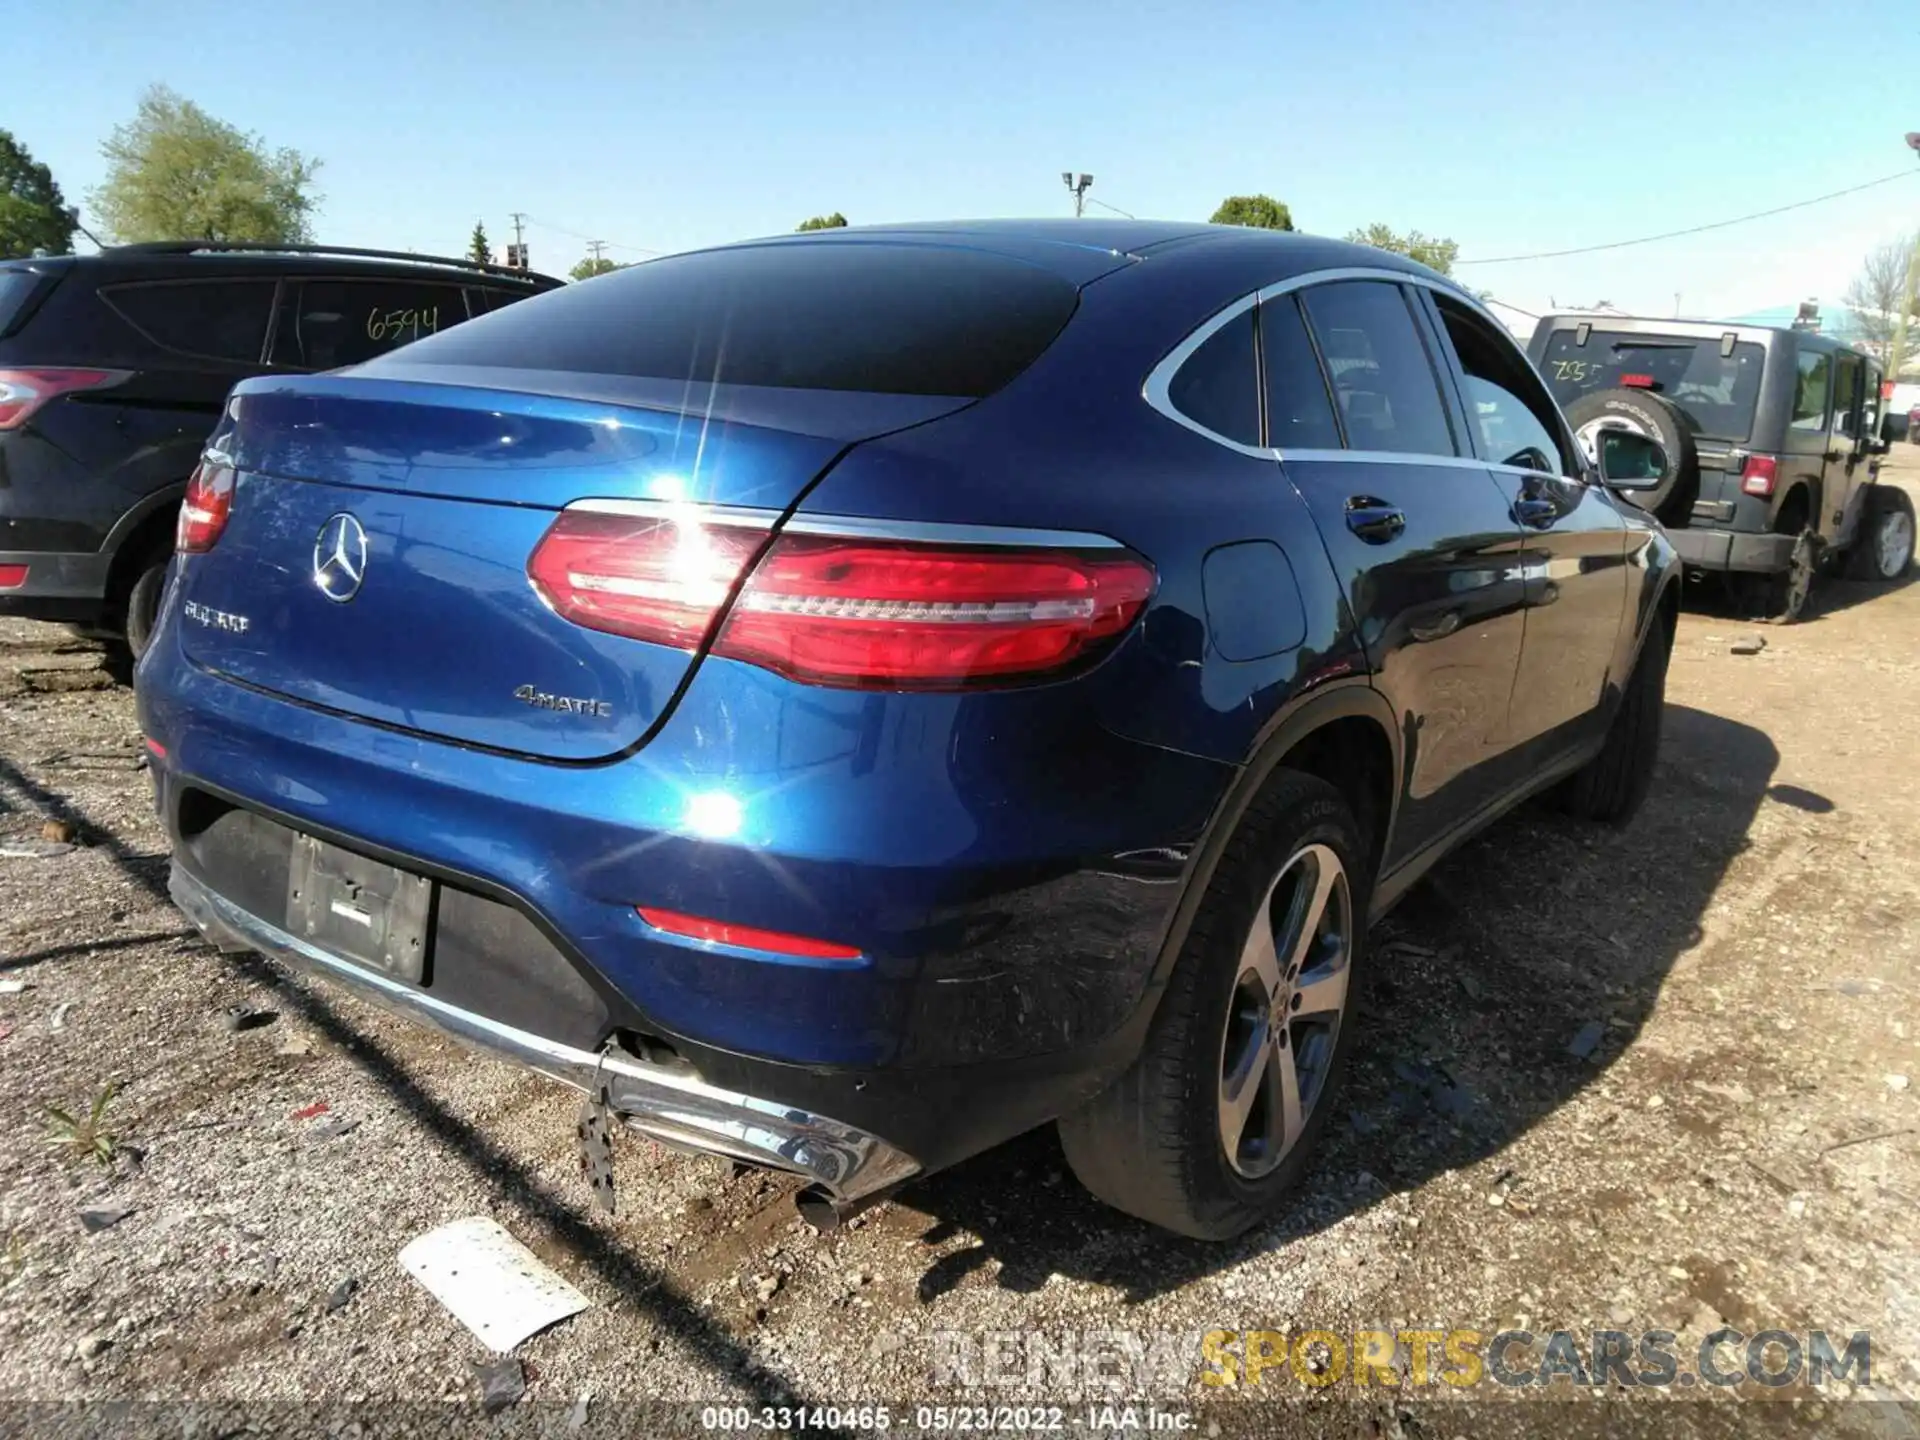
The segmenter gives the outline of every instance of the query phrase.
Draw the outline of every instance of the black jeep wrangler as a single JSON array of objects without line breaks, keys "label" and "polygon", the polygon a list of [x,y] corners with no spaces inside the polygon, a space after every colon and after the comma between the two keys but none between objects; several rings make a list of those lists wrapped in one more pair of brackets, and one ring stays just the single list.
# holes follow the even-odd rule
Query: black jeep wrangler
[{"label": "black jeep wrangler", "polygon": [[416,338],[561,284],[549,277],[461,261],[379,251],[170,242],[113,248],[94,255],[0,261],[0,613],[62,622],[124,638],[137,657],[152,630],[185,484],[235,382],[260,373],[318,371],[358,363]]},{"label": "black jeep wrangler", "polygon": [[1914,554],[1914,509],[1898,486],[1876,484],[1879,456],[1885,453],[1880,362],[1811,331],[1590,314],[1543,317],[1533,334],[1528,351],[1591,456],[1597,431],[1614,426],[1657,437],[1670,459],[1661,487],[1634,497],[1662,521],[1689,570],[1723,574],[1740,604],[1759,617],[1797,619],[1819,569],[1836,565],[1855,578],[1891,581],[1905,575]]}]

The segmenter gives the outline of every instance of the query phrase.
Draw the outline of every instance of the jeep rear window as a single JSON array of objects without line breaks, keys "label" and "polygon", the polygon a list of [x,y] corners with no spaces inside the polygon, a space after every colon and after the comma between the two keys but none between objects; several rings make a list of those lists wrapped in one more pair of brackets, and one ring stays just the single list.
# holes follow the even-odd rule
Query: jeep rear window
[{"label": "jeep rear window", "polygon": [[1611,332],[1595,329],[1581,347],[1575,330],[1558,330],[1550,337],[1539,369],[1562,407],[1594,391],[1622,386],[1623,378],[1672,402],[1691,419],[1700,437],[1731,442],[1746,441],[1751,431],[1765,357],[1764,347],[1752,342],[1735,343],[1730,355],[1722,357],[1720,340],[1654,334]]},{"label": "jeep rear window", "polygon": [[789,242],[694,253],[651,261],[542,295],[411,346],[402,358],[410,365],[505,367],[780,387],[962,397],[979,397],[999,388],[1033,361],[1058,335],[1076,305],[1076,287],[1049,271],[999,255],[952,246]]}]

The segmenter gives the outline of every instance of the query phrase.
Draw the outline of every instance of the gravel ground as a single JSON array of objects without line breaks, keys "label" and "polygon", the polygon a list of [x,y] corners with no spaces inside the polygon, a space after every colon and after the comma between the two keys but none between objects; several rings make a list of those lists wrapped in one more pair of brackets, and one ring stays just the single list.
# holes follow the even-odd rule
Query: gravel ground
[{"label": "gravel ground", "polygon": [[[637,1402],[1065,1404],[1067,1428],[1096,1429],[1109,1384],[1056,1362],[1022,1380],[1032,1350],[990,1372],[983,1345],[990,1332],[1035,1332],[1056,1352],[1118,1330],[1160,1350],[1118,1389],[1165,1412],[1202,1405],[1201,1432],[1434,1435],[1619,1433],[1630,1422],[1699,1434],[1746,1433],[1759,1418],[1836,1433],[1915,1434],[1901,1399],[1920,1392],[1920,1095],[1915,1094],[1920,857],[1920,589],[1826,584],[1804,624],[1764,628],[1761,654],[1730,653],[1752,627],[1696,607],[1681,622],[1656,797],[1627,830],[1585,828],[1529,807],[1444,864],[1385,924],[1363,1020],[1366,1040],[1342,1127],[1285,1220],[1226,1248],[1176,1242],[1104,1210],[1075,1188],[1050,1132],[1035,1133],[913,1188],[827,1239],[793,1218],[790,1182],[622,1139],[620,1215],[595,1212],[576,1173],[569,1093],[196,938],[165,899],[166,851],[141,767],[131,698],[97,650],[49,626],[0,623],[0,979],[26,985],[0,1001],[0,1432],[94,1423],[103,1412],[28,1401],[220,1402],[237,1428],[476,1422],[483,1347],[400,1269],[395,1255],[414,1236],[459,1217],[491,1214],[589,1297],[591,1308],[520,1347],[527,1398],[493,1425],[566,1429],[587,1395],[587,1434],[699,1428],[699,1412],[623,1410]],[[1198,1337],[1209,1329],[1674,1329],[1682,1353],[1720,1324],[1874,1335],[1872,1387],[1551,1391],[1572,1403],[1546,1414],[1491,1385],[1464,1392],[1302,1385],[1280,1368],[1256,1390],[1205,1387]],[[49,1137],[48,1104],[82,1112],[107,1085],[111,1162]],[[81,1223],[88,1209],[128,1212],[98,1232]]]}]

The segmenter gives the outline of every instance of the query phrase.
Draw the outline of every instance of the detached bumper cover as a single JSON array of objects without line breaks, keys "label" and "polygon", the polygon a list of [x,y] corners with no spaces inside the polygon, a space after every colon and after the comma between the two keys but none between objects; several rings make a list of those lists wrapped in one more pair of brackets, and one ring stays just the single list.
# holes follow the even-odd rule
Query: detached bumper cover
[{"label": "detached bumper cover", "polygon": [[1682,560],[1688,567],[1707,570],[1776,573],[1788,568],[1796,536],[1761,533],[1748,533],[1692,527],[1668,530],[1669,537]]},{"label": "detached bumper cover", "polygon": [[365,1000],[579,1090],[604,1094],[606,1105],[634,1129],[663,1142],[799,1174],[843,1202],[857,1201],[896,1185],[918,1173],[921,1164],[880,1138],[832,1119],[788,1105],[711,1086],[686,1071],[650,1064],[616,1049],[590,1053],[449,1004],[324,951],[233,904],[176,864],[169,879],[172,898],[189,919],[217,945],[258,951],[299,971],[341,984]]}]

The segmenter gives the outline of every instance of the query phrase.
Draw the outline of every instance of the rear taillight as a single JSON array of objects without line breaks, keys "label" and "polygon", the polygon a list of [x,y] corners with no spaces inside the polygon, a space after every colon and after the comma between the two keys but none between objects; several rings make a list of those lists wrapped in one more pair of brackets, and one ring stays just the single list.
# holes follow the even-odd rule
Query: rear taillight
[{"label": "rear taillight", "polygon": [[0,591],[18,590],[26,583],[30,570],[27,564],[0,564]]},{"label": "rear taillight", "polygon": [[1741,488],[1745,494],[1762,497],[1770,497],[1774,491],[1777,479],[1777,461],[1773,456],[1753,455],[1748,458],[1742,471]]},{"label": "rear taillight", "polygon": [[1623,373],[1618,378],[1618,384],[1623,387],[1636,388],[1654,388],[1656,382],[1654,376],[1650,374],[1634,373]]},{"label": "rear taillight", "polygon": [[1130,626],[1153,591],[1154,573],[1145,561],[1120,547],[1008,545],[824,534],[791,528],[768,545],[765,529],[743,524],[575,510],[563,513],[529,560],[529,577],[557,614],[585,626],[686,649],[696,649],[726,609],[712,651],[812,683],[849,688],[942,689],[1033,680],[1086,665]]},{"label": "rear taillight", "polygon": [[38,411],[51,401],[65,394],[106,387],[126,379],[126,372],[91,369],[62,368],[0,369],[0,431],[19,429]]},{"label": "rear taillight", "polygon": [[1153,572],[1128,552],[982,548],[797,534],[781,536],[756,568],[715,640],[714,653],[756,663],[796,679],[834,685],[883,688],[937,688],[1036,676],[1072,667],[1129,627],[1153,590]]},{"label": "rear taillight", "polygon": [[184,554],[204,553],[212,548],[225,528],[230,512],[236,473],[231,466],[204,456],[189,481],[177,521],[175,550]]}]

